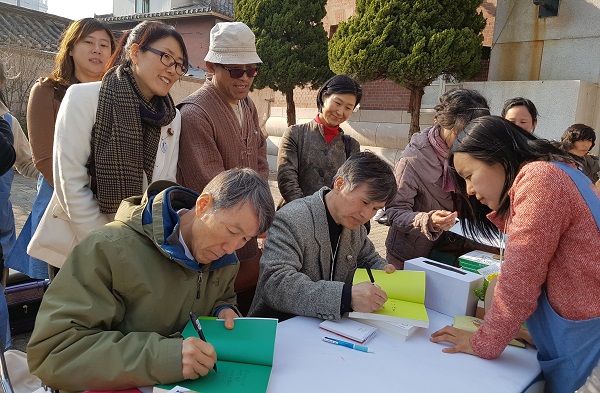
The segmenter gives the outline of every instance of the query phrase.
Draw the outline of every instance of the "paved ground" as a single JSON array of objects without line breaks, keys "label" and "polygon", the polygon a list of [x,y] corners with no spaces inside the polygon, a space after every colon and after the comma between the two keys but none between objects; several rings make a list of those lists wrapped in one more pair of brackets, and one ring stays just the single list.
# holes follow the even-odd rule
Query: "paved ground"
[{"label": "paved ground", "polygon": [[[11,199],[13,206],[13,210],[15,217],[15,224],[18,235],[29,214],[34,199],[36,194],[36,181],[32,179],[26,178],[15,172],[15,175],[12,188]],[[378,252],[385,257],[385,239],[387,235],[388,227],[372,221],[371,228],[371,232],[369,237],[373,242]],[[13,347],[24,351],[30,335],[28,334],[22,334],[13,337]],[[280,200],[280,195],[274,175],[269,182],[273,197],[276,203]]]}]

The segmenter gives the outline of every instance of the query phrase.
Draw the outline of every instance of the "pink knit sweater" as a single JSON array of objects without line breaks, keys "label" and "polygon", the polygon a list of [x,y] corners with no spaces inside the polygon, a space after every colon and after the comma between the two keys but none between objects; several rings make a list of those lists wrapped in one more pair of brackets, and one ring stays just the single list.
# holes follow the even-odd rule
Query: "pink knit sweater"
[{"label": "pink knit sweater", "polygon": [[[518,174],[509,193],[511,204],[511,215],[507,225],[508,240],[505,252],[505,258],[490,311],[485,315],[485,323],[471,338],[472,348],[477,355],[484,358],[494,358],[499,356],[512,338],[516,336],[522,323],[534,312],[541,289],[545,286],[551,306],[562,317],[573,320],[584,320],[600,316],[600,232],[586,203],[569,176],[557,166],[547,162],[535,162],[524,165]],[[488,217],[502,229],[504,221],[493,213]]]}]

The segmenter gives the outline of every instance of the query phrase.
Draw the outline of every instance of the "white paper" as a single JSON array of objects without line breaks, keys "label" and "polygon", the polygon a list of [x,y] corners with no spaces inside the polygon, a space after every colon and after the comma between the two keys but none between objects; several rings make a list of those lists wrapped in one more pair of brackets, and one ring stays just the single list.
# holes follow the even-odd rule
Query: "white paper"
[{"label": "white paper", "polygon": [[458,222],[449,230],[452,232],[465,237],[471,240],[484,245],[500,248],[504,248],[509,237],[505,234],[502,234],[504,241],[502,245],[500,238],[495,239],[491,241],[484,236],[479,235],[473,236],[467,236],[464,231],[460,222]]}]

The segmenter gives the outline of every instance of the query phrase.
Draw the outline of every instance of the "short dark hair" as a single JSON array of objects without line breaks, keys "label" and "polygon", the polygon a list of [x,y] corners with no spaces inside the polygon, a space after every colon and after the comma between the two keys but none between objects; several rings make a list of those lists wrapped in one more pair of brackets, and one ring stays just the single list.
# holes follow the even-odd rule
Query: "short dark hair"
[{"label": "short dark hair", "polygon": [[341,75],[335,75],[323,84],[318,91],[317,96],[317,106],[319,113],[322,112],[322,108],[324,104],[324,99],[333,94],[353,94],[356,98],[355,108],[360,103],[362,96],[362,89],[358,81],[347,75]]},{"label": "short dark hair", "polygon": [[466,125],[472,119],[490,114],[489,106],[486,99],[476,90],[462,89],[453,89],[443,94],[440,98],[440,103],[434,107],[436,112],[435,117],[437,124],[443,128],[454,130],[457,135]]},{"label": "short dark hair", "polygon": [[514,107],[522,106],[526,107],[531,116],[533,121],[537,121],[538,113],[537,109],[533,103],[533,102],[528,99],[521,97],[517,97],[506,100],[501,113],[501,117],[505,118],[507,111]]},{"label": "short dark hair", "polygon": [[212,194],[213,200],[212,211],[216,211],[230,208],[246,202],[250,202],[254,209],[258,217],[259,225],[259,234],[265,232],[270,226],[273,220],[275,212],[274,203],[268,183],[255,171],[249,168],[235,168],[221,172],[210,181],[202,192]]},{"label": "short dark hair", "polygon": [[115,51],[109,60],[106,67],[107,72],[111,68],[122,64],[126,66],[131,66],[132,61],[130,51],[131,47],[134,43],[139,45],[140,51],[145,52],[145,47],[150,46],[157,41],[167,37],[173,37],[179,44],[183,53],[183,64],[187,66],[189,63],[188,53],[183,39],[179,32],[172,26],[159,21],[144,21],[135,26],[133,29],[128,31],[123,34]]},{"label": "short dark hair", "polygon": [[390,165],[371,151],[366,151],[352,154],[338,170],[332,181],[340,177],[346,182],[345,188],[350,191],[366,183],[369,190],[367,194],[371,201],[378,202],[385,202],[386,205],[392,201],[397,192],[397,185],[392,168]]},{"label": "short dark hair", "polygon": [[584,124],[578,123],[570,126],[566,129],[561,138],[561,146],[564,150],[569,151],[574,148],[574,142],[578,141],[582,141],[591,140],[592,142],[591,147],[594,147],[596,138],[595,132],[593,128]]},{"label": "short dark hair", "polygon": [[458,209],[460,219],[467,232],[483,234],[491,238],[497,234],[497,229],[485,216],[491,212],[490,208],[480,202],[474,197],[467,194],[465,180],[459,176],[454,168],[454,154],[459,153],[465,153],[476,159],[491,165],[498,163],[503,167],[506,175],[497,212],[501,217],[509,212],[510,204],[508,193],[522,165],[529,162],[538,161],[560,161],[574,163],[571,157],[565,152],[544,139],[540,139],[511,122],[501,117],[495,116],[483,116],[471,121],[457,137],[450,151],[448,161],[451,168],[451,174],[461,202]]}]

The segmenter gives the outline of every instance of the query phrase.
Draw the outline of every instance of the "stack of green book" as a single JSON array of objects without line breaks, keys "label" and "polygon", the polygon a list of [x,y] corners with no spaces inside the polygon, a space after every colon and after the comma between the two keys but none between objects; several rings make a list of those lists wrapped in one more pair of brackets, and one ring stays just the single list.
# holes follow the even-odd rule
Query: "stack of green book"
[{"label": "stack of green book", "polygon": [[465,270],[475,273],[479,274],[479,269],[485,268],[492,264],[500,263],[500,256],[495,254],[490,253],[481,251],[473,251],[459,257],[459,265]]}]

